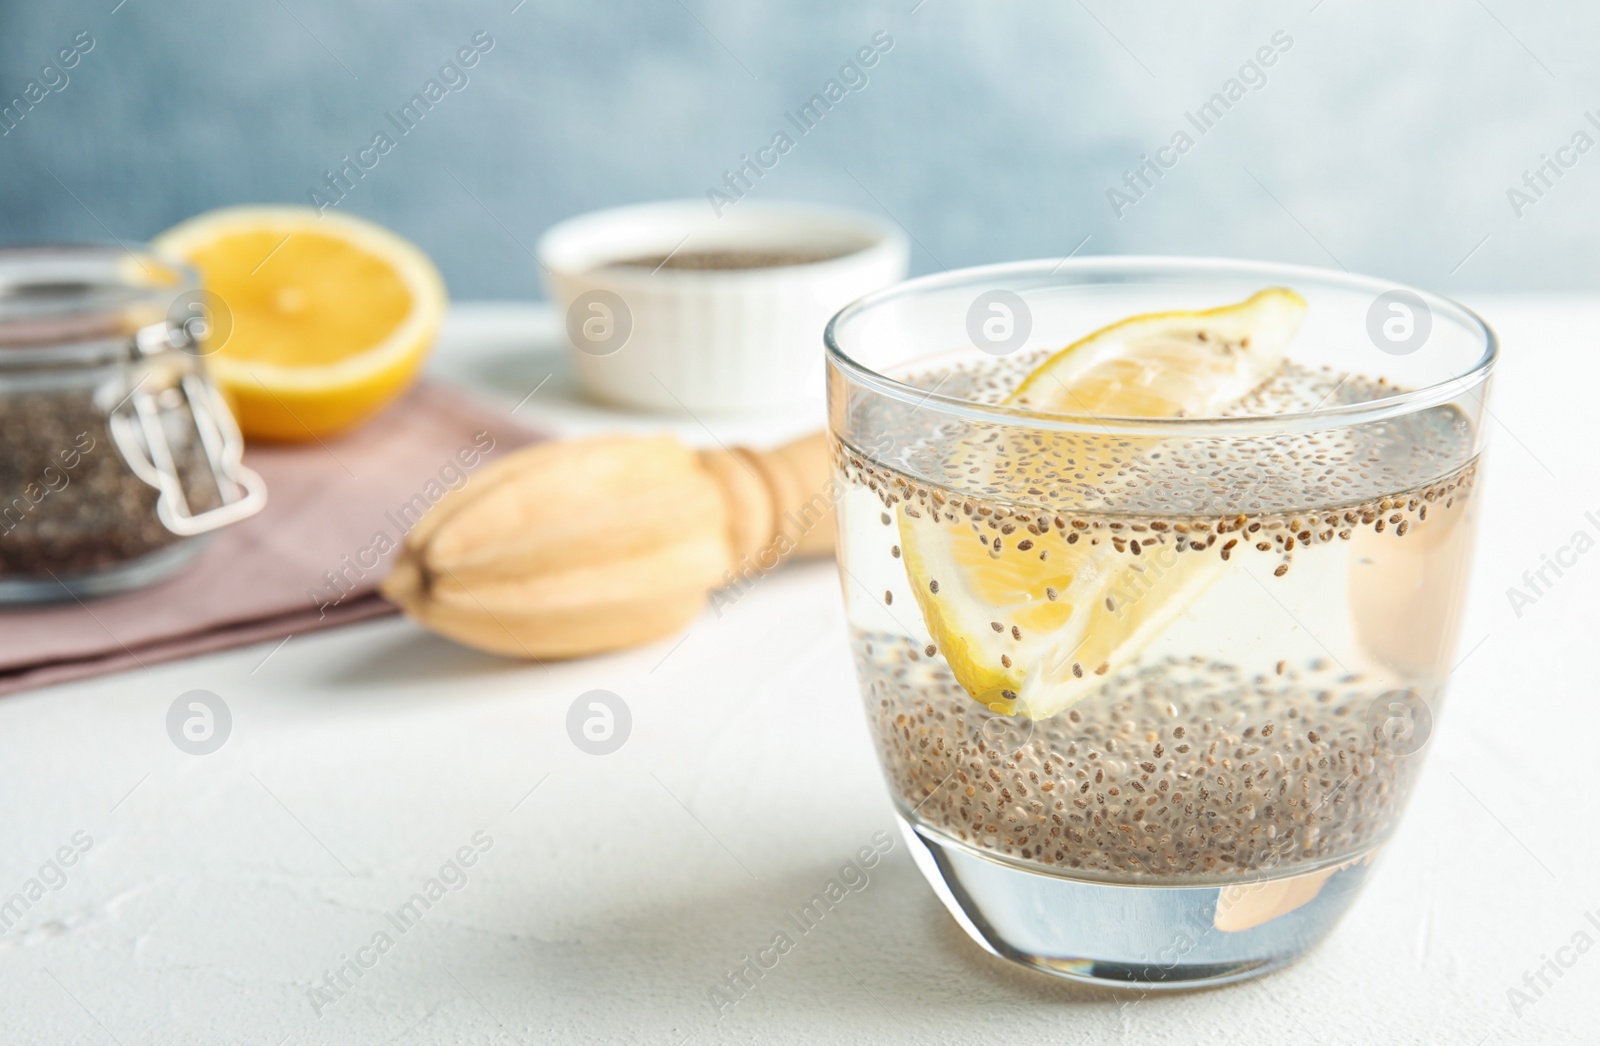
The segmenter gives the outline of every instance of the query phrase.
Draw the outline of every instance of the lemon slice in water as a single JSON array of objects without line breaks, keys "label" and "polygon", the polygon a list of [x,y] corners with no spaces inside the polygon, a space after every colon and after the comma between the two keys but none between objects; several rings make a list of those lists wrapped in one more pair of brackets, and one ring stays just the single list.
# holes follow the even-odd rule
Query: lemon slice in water
[{"label": "lemon slice in water", "polygon": [[[1191,547],[1206,535],[1183,533],[1166,524],[1099,528],[1041,507],[1013,507],[1003,514],[966,498],[929,493],[901,502],[898,515],[907,575],[931,636],[959,682],[974,698],[999,713],[1051,717],[1089,695],[1165,628],[1222,571],[1221,557]],[[1005,403],[1047,412],[1084,416],[1171,418],[1216,416],[1278,370],[1307,305],[1290,289],[1269,288],[1244,301],[1214,310],[1145,314],[1105,327],[1055,354],[1026,377]],[[1064,474],[1114,483],[1117,471],[1142,451],[1135,440],[1068,436],[1052,448],[1043,436],[1019,431],[1016,435],[963,446],[962,470],[1025,501]]]}]

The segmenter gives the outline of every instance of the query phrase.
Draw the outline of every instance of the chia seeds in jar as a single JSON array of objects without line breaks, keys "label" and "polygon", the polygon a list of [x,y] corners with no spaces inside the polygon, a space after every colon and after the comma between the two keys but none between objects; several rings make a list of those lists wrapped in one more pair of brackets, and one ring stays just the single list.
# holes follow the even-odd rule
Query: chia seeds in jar
[{"label": "chia seeds in jar", "polygon": [[265,500],[260,479],[239,464],[243,444],[225,404],[205,376],[198,349],[217,308],[186,269],[150,254],[97,245],[0,249],[0,603],[34,603],[119,592],[166,578],[192,559],[212,530],[257,512]]}]

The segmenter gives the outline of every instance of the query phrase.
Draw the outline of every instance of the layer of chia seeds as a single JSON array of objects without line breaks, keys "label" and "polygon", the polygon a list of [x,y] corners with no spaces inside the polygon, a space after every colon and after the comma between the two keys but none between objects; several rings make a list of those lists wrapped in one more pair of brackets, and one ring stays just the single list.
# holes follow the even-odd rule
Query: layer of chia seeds
[{"label": "layer of chia seeds", "polygon": [[[1470,465],[1477,453],[1475,429],[1460,408],[1447,403],[1382,421],[1266,432],[1119,436],[1111,427],[1088,422],[1081,431],[1055,431],[984,418],[958,419],[889,398],[865,398],[853,404],[836,431],[848,448],[845,461],[859,471],[881,470],[885,475],[861,477],[866,485],[892,483],[891,472],[913,485],[941,490],[940,496],[1094,514],[1229,519],[1238,515],[1295,517],[1307,506],[1353,507],[1423,490]],[[1404,391],[1381,380],[1312,369],[1288,362],[1223,417],[1252,417],[1379,401]],[[906,382],[976,403],[998,403],[1011,389],[1028,362],[1006,358],[988,365],[952,368],[906,378]]]},{"label": "layer of chia seeds", "polygon": [[[1286,359],[1269,379],[1239,401],[1220,413],[1219,417],[1245,417],[1278,415],[1340,404],[1373,402],[1408,391],[1384,378],[1339,372],[1329,367],[1314,367]],[[912,369],[895,375],[900,382],[980,404],[1001,404],[1028,376],[1056,350],[1038,349],[1006,355]]]},{"label": "layer of chia seeds", "polygon": [[854,646],[868,714],[885,773],[902,812],[967,844],[1064,874],[1127,880],[1179,876],[1193,882],[1346,859],[1382,843],[1402,806],[1420,756],[1369,723],[1368,711],[1382,695],[1380,685],[1315,663],[1279,666],[1274,675],[1250,675],[1217,660],[1168,658],[1143,663],[1109,679],[1103,691],[1062,714],[1041,722],[995,715],[971,699],[941,660],[900,636],[857,633]]},{"label": "layer of chia seeds", "polygon": [[1357,503],[1309,501],[1307,507],[1260,513],[1226,512],[1214,515],[1089,513],[1051,506],[1050,499],[1033,487],[1020,493],[1023,502],[979,498],[923,482],[877,463],[835,439],[835,466],[848,482],[872,490],[887,509],[903,511],[910,518],[966,527],[998,557],[1024,555],[1046,561],[1049,549],[1035,547],[1038,538],[1054,533],[1068,544],[1108,545],[1121,555],[1149,559],[1167,552],[1214,554],[1226,561],[1236,555],[1263,552],[1280,560],[1274,572],[1279,578],[1290,571],[1295,550],[1352,538],[1361,529],[1402,538],[1421,523],[1465,508],[1476,478],[1477,464],[1475,457],[1453,473],[1412,488]]}]

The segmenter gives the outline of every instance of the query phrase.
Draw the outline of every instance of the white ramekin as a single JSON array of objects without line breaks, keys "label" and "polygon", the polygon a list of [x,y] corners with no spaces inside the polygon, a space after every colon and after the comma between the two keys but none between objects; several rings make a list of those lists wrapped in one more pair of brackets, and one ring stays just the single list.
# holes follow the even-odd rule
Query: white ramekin
[{"label": "white ramekin", "polygon": [[[636,204],[583,215],[555,225],[540,238],[537,251],[552,298],[564,314],[574,367],[587,393],[608,403],[669,412],[743,413],[820,401],[823,388],[822,330],[831,316],[849,302],[904,278],[908,260],[906,237],[895,227],[868,214],[819,206],[745,201],[726,207],[720,217],[705,200]],[[632,257],[717,249],[844,250],[838,258],[809,264],[742,270],[651,270],[607,264]]]}]

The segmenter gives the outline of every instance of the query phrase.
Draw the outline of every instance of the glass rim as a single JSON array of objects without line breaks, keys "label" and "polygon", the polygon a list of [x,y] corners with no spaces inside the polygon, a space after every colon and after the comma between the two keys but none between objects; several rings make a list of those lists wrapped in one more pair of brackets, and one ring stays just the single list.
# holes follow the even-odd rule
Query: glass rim
[{"label": "glass rim", "polygon": [[[1040,259],[955,269],[903,281],[852,302],[830,318],[823,335],[827,359],[857,383],[890,398],[970,421],[999,423],[1051,431],[1118,435],[1137,434],[1235,436],[1381,422],[1451,402],[1483,385],[1499,357],[1499,340],[1492,327],[1473,310],[1451,298],[1393,281],[1312,266],[1199,256],[1107,255],[1076,258]],[[1264,286],[1299,281],[1376,294],[1399,290],[1415,294],[1435,313],[1449,316],[1480,337],[1484,349],[1476,361],[1458,375],[1381,399],[1272,414],[1219,418],[1157,418],[1048,411],[997,404],[979,403],[901,382],[854,359],[840,346],[838,335],[843,324],[883,305],[970,282],[1094,272],[1135,275],[1160,271],[1254,275],[1265,281]]]}]

